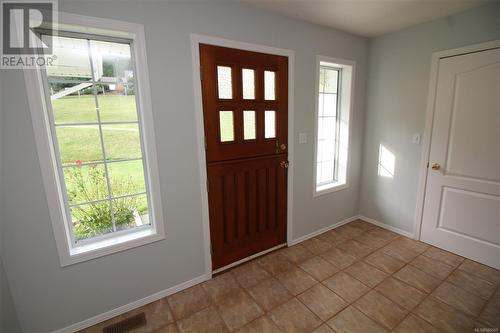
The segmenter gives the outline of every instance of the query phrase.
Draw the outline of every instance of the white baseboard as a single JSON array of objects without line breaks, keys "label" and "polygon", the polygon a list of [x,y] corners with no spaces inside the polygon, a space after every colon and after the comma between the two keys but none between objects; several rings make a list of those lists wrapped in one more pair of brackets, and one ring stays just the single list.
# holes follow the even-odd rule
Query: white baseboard
[{"label": "white baseboard", "polygon": [[158,292],[146,297],[132,302],[111,310],[74,324],[55,331],[52,333],[72,333],[89,327],[117,316],[168,296],[207,280],[207,275],[202,275],[195,278]]},{"label": "white baseboard", "polygon": [[414,233],[408,232],[399,228],[388,225],[384,223],[368,217],[361,215],[359,215],[355,218],[360,219],[375,225],[377,226],[388,230],[399,234],[409,238],[414,239]]},{"label": "white baseboard", "polygon": [[287,245],[290,246],[297,244],[306,240],[312,238],[325,232],[336,228],[348,223],[354,221],[360,217],[356,215],[354,216],[346,219],[329,226],[323,228],[315,231],[311,233],[297,238],[293,240]]}]

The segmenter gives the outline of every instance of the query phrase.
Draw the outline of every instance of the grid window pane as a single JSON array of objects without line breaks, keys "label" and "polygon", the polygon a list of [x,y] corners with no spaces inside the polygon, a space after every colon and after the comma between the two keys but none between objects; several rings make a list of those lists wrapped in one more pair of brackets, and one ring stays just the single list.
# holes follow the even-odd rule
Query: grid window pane
[{"label": "grid window pane", "polygon": [[75,240],[83,240],[106,234],[113,232],[113,223],[110,208],[109,201],[103,201],[99,202],[71,207],[71,221]]},{"label": "grid window pane", "polygon": [[103,161],[103,157],[99,129],[99,125],[76,125],[74,126],[58,126],[56,129],[56,133],[59,146],[60,157],[63,164],[73,164],[79,161],[84,163],[87,162]]},{"label": "grid window pane", "polygon": [[135,124],[116,124],[102,125],[102,130],[106,154],[107,161],[123,159],[141,158],[142,156],[140,136],[139,126],[136,122]]},{"label": "grid window pane", "polygon": [[321,117],[336,116],[337,114],[337,96],[336,94],[326,93],[320,93],[319,96],[319,116]]},{"label": "grid window pane", "polygon": [[217,66],[217,73],[218,91],[218,95],[219,99],[232,99],[233,94],[232,89],[232,68],[227,66]]},{"label": "grid window pane", "polygon": [[265,138],[275,138],[276,136],[276,122],[275,111],[266,110],[265,113]]},{"label": "grid window pane", "polygon": [[276,80],[275,76],[276,76],[274,71],[265,71],[264,74],[264,85],[265,89],[264,94],[265,100],[275,100],[276,98],[275,85],[276,87],[275,80]]},{"label": "grid window pane", "polygon": [[97,114],[95,104],[95,99],[93,95],[93,87],[92,83],[86,82],[82,83],[74,82],[69,82],[63,78],[49,78],[49,93],[52,103],[52,107],[54,118],[56,124],[73,123],[97,123]]},{"label": "grid window pane", "polygon": [[78,204],[107,198],[109,194],[104,165],[102,164],[95,164],[93,165],[84,165],[65,167],[63,170],[68,200],[70,204]]},{"label": "grid window pane", "polygon": [[49,46],[52,46],[53,54],[57,56],[52,63],[52,65],[46,67],[47,75],[52,78],[66,79],[66,81],[73,81],[78,80],[83,82],[92,80],[92,73],[89,58],[89,52],[88,41],[85,39],[65,37],[47,36],[42,36],[42,41]]},{"label": "grid window pane", "polygon": [[142,193],[146,191],[146,187],[142,160],[137,160],[133,161],[128,161],[112,163],[107,164],[111,191],[113,197],[130,194],[138,193]]},{"label": "grid window pane", "polygon": [[321,67],[320,72],[320,88],[319,92],[322,93],[337,93],[338,73],[338,69],[335,69],[327,67]]},{"label": "grid window pane", "polygon": [[137,196],[132,196],[112,200],[112,210],[116,225],[117,231],[122,230],[131,229],[145,225],[150,225],[148,203],[146,195],[139,195]]},{"label": "grid window pane", "polygon": [[255,111],[249,111],[245,110],[244,112],[243,110],[244,132],[244,138],[245,140],[249,140],[256,139],[256,120]]},{"label": "grid window pane", "polygon": [[135,95],[133,89],[127,84],[118,83],[116,84],[96,84],[96,91],[98,98],[98,102],[100,113],[100,118],[102,122],[130,122],[138,120]]},{"label": "grid window pane", "polygon": [[234,141],[234,130],[233,111],[220,111],[219,113],[220,131],[220,138],[221,142],[225,142]]},{"label": "grid window pane", "polygon": [[247,69],[243,68],[242,71],[242,75],[243,95],[243,99],[255,99],[255,70],[251,69]]},{"label": "grid window pane", "polygon": [[322,117],[318,119],[318,139],[319,141],[326,140],[334,141],[335,139],[336,127],[337,123],[336,121],[336,117]]}]

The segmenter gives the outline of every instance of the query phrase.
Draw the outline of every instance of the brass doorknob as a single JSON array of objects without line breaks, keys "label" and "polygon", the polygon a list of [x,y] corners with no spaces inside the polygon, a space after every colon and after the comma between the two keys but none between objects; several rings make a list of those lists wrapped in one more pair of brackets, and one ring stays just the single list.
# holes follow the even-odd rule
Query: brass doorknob
[{"label": "brass doorknob", "polygon": [[286,150],[286,145],[285,144],[281,144],[280,147],[281,150]]},{"label": "brass doorknob", "polygon": [[289,167],[289,162],[287,161],[281,161],[280,163],[280,167],[282,168],[286,168],[285,169]]},{"label": "brass doorknob", "polygon": [[439,163],[433,163],[431,167],[433,171],[434,170],[440,170],[441,167]]}]

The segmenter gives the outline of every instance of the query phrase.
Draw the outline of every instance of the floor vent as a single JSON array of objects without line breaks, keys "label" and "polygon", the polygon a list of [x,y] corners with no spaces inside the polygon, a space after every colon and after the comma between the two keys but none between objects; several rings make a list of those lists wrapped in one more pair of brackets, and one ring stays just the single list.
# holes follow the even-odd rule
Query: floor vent
[{"label": "floor vent", "polygon": [[103,333],[122,333],[129,332],[132,330],[140,327],[146,325],[146,318],[144,312],[141,313],[123,320],[114,324],[107,326],[103,328]]}]

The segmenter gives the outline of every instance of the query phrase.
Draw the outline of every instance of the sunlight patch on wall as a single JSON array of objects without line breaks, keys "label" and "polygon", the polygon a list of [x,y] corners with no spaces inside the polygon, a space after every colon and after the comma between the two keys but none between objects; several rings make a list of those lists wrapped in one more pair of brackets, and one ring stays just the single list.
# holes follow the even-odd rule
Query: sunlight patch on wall
[{"label": "sunlight patch on wall", "polygon": [[395,155],[388,149],[382,144],[380,144],[379,150],[378,171],[378,175],[382,177],[390,178],[394,178],[395,162]]}]

